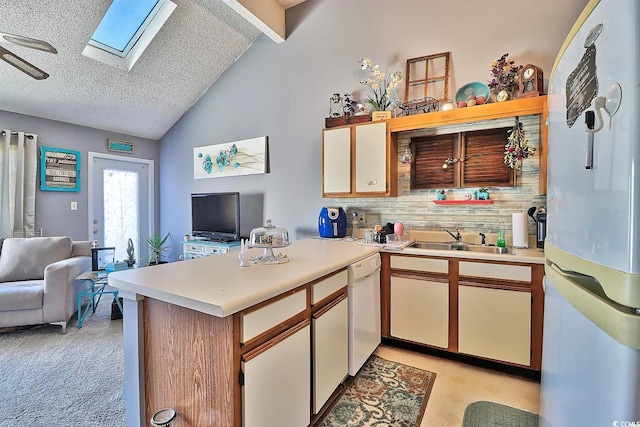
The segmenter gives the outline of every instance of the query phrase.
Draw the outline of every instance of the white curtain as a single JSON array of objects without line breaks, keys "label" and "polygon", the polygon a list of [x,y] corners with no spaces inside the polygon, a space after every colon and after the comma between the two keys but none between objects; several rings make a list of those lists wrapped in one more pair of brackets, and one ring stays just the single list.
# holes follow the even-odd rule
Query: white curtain
[{"label": "white curtain", "polygon": [[12,237],[14,230],[34,231],[35,226],[35,197],[37,166],[37,135],[14,132],[5,129],[0,132],[0,237]]}]

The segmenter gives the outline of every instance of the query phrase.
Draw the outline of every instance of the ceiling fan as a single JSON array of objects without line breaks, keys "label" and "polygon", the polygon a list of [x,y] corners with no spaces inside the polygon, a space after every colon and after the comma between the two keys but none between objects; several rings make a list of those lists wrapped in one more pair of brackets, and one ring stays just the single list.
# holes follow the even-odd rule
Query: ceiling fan
[{"label": "ceiling fan", "polygon": [[[0,47],[0,59],[1,59],[35,79],[40,80],[48,78],[49,74],[30,63],[1,46]],[[48,43],[42,40],[0,32],[0,43],[7,42],[17,45],[55,54],[57,54],[57,50]]]}]

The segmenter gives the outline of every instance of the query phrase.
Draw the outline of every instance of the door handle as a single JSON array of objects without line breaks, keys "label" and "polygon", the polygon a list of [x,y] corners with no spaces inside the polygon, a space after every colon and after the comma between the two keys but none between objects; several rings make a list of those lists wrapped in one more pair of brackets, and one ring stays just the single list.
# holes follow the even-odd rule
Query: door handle
[{"label": "door handle", "polygon": [[164,408],[154,413],[150,420],[151,425],[155,427],[169,427],[171,423],[177,416],[176,411],[172,408]]}]

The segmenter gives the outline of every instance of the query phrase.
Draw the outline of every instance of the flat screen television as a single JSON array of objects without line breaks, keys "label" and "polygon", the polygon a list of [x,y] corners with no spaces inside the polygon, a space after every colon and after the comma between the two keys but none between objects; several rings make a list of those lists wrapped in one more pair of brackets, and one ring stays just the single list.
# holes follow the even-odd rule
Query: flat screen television
[{"label": "flat screen television", "polygon": [[197,193],[191,194],[192,221],[192,235],[209,240],[224,241],[238,240],[240,237],[240,205],[239,201],[240,197],[238,192],[228,192],[224,193]]}]

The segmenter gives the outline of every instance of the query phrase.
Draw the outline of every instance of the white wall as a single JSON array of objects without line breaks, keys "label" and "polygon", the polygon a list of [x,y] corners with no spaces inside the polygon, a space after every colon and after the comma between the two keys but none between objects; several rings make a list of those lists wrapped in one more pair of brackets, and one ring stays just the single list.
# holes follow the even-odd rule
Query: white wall
[{"label": "white wall", "polygon": [[[162,139],[160,156],[161,228],[163,233],[170,231],[174,237],[172,259],[177,259],[180,246],[176,242],[190,227],[189,193],[194,192],[221,191],[238,191],[244,195],[253,195],[263,203],[263,219],[271,218],[275,225],[287,228],[293,237],[317,233],[317,216],[322,206],[334,202],[321,197],[321,132],[328,109],[330,95],[335,92],[353,92],[355,100],[366,96],[365,87],[357,82],[364,77],[356,61],[368,56],[383,69],[405,71],[406,59],[449,51],[452,59],[450,98],[455,95],[455,88],[471,81],[488,81],[491,61],[507,52],[519,64],[533,63],[544,69],[546,82],[560,45],[588,0],[539,0],[534,3],[503,0],[490,1],[406,0],[391,2],[383,0],[309,0],[287,11],[287,41],[277,45],[263,35],[244,53]],[[192,147],[221,143],[265,135],[269,137],[270,174],[193,180]]]}]

